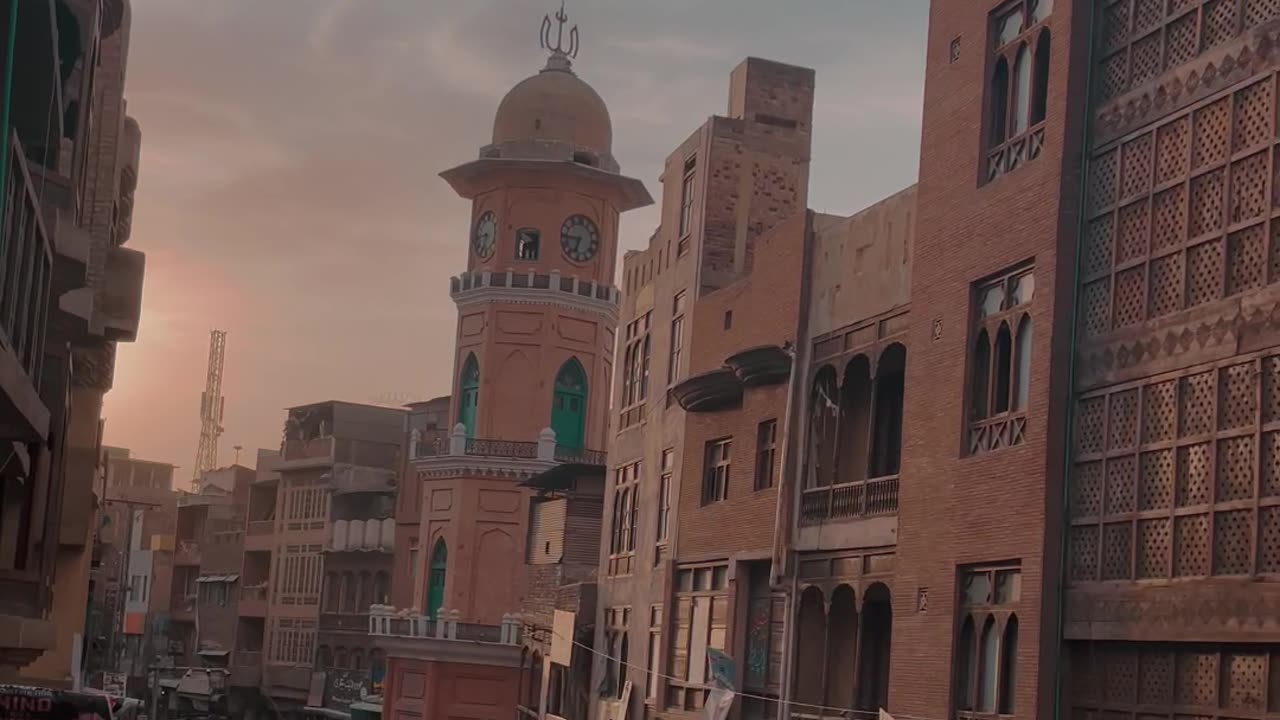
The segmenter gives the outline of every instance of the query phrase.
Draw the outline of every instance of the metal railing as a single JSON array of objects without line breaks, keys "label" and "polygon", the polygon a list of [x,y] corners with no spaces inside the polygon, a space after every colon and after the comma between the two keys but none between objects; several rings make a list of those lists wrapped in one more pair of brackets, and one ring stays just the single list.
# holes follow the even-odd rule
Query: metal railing
[{"label": "metal railing", "polygon": [[519,645],[523,638],[523,624],[517,615],[511,614],[504,615],[500,624],[496,625],[458,622],[459,612],[440,609],[435,620],[425,615],[410,614],[406,611],[398,611],[388,605],[372,605],[368,617],[367,631],[369,635],[473,642],[509,645]]},{"label": "metal railing", "polygon": [[603,451],[557,445],[555,453],[555,461],[566,463],[579,463],[589,465],[607,465],[607,452]]},{"label": "metal railing", "polygon": [[898,510],[899,476],[894,475],[865,480],[807,489],[802,492],[800,518],[802,524],[816,524],[822,521],[895,514]]},{"label": "metal railing", "polygon": [[4,203],[3,217],[0,221],[0,344],[13,352],[34,386],[39,387],[53,266],[52,244],[44,224],[40,203],[35,191],[20,141],[15,131],[6,143],[9,160],[7,175],[3,180]]},{"label": "metal railing", "polygon": [[474,456],[495,457],[525,459],[537,459],[538,442],[533,442],[498,440],[475,438],[467,438],[464,454]]}]

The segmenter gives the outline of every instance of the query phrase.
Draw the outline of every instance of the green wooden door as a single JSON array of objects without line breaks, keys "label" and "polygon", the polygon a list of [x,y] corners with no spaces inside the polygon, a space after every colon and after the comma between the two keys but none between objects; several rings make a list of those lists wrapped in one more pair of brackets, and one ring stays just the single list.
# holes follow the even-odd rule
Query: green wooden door
[{"label": "green wooden door", "polygon": [[474,354],[470,354],[464,364],[460,384],[458,422],[464,425],[467,437],[474,437],[478,404],[479,384],[479,369]]},{"label": "green wooden door", "polygon": [[434,619],[443,604],[447,563],[447,548],[443,539],[438,539],[434,547],[430,561],[427,606],[427,615]]},{"label": "green wooden door", "polygon": [[555,380],[551,417],[551,428],[555,431],[557,444],[569,448],[579,448],[583,447],[587,393],[585,373],[579,362],[571,358],[560,369]]}]

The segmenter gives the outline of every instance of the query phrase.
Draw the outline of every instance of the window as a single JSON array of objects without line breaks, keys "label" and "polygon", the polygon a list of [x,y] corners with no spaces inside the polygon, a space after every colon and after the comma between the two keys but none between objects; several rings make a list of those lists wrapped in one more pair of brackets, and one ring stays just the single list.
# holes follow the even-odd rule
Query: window
[{"label": "window", "polygon": [[448,557],[447,544],[443,538],[438,538],[433,547],[428,575],[427,600],[427,616],[433,618],[437,618],[440,610],[444,604]]},{"label": "window", "polygon": [[757,431],[757,444],[754,489],[760,490],[772,487],[774,483],[776,468],[775,458],[776,454],[777,432],[777,422],[775,418],[759,423]]},{"label": "window", "polygon": [[729,478],[732,438],[719,439],[706,443],[702,493],[702,504],[705,505],[725,500],[727,496],[727,486]]},{"label": "window", "polygon": [[615,468],[610,549],[610,575],[622,575],[631,573],[634,553],[637,527],[639,498],[638,494],[641,463],[638,461]]},{"label": "window", "polygon": [[663,607],[659,604],[650,606],[649,619],[648,672],[646,678],[646,700],[650,703],[655,702],[658,696],[659,676],[660,643],[663,614],[662,613]]},{"label": "window", "polygon": [[568,448],[581,449],[584,443],[587,397],[587,383],[585,370],[577,358],[570,358],[561,367],[556,376],[554,384],[550,427],[554,431],[557,445]]},{"label": "window", "polygon": [[679,236],[683,239],[691,230],[692,213],[694,196],[694,185],[696,166],[696,157],[690,157],[684,164],[684,173],[681,188],[681,199],[679,225]]},{"label": "window", "polygon": [[1022,443],[1025,426],[1025,413],[1029,399],[1029,380],[1032,345],[1032,322],[1029,312],[1035,286],[1033,268],[1023,267],[977,285],[974,297],[975,314],[972,351],[969,372],[969,454],[978,454]]},{"label": "window", "polygon": [[990,72],[987,91],[988,165],[986,179],[990,181],[1039,156],[1044,140],[1043,126],[1047,102],[1050,35],[1045,23],[1051,10],[1052,0],[1014,0],[1000,7],[992,16]]},{"label": "window", "polygon": [[704,687],[708,674],[706,650],[710,648],[725,650],[728,630],[727,566],[723,565],[683,566],[676,574],[676,593],[667,674],[673,678],[668,684],[665,705],[668,709],[694,711],[701,709],[706,695]]},{"label": "window", "polygon": [[671,323],[669,360],[668,367],[668,385],[673,385],[679,376],[683,345],[683,332],[685,301],[686,293],[682,291],[675,295],[673,302],[673,319]]},{"label": "window", "polygon": [[477,358],[473,353],[469,353],[464,363],[460,374],[458,416],[458,422],[464,426],[468,438],[474,437],[478,408],[478,397],[480,382],[480,375]]},{"label": "window", "polygon": [[[273,622],[269,658],[272,663],[288,665],[312,665],[316,636],[316,621],[312,619],[276,618]],[[339,666],[345,663],[345,656],[339,662]]]},{"label": "window", "polygon": [[627,679],[629,652],[628,628],[631,614],[629,607],[616,607],[605,610],[605,637],[607,653],[606,684],[604,690],[606,695],[621,700]]},{"label": "window", "polygon": [[524,261],[535,261],[539,258],[540,233],[537,229],[527,228],[523,228],[516,231],[516,259]]},{"label": "window", "polygon": [[1013,714],[1017,655],[1018,622],[1012,607],[1020,601],[1021,580],[1019,564],[1013,563],[962,570],[959,576],[959,631],[955,649],[956,707],[960,718]]},{"label": "window", "polygon": [[670,499],[670,495],[674,469],[674,449],[667,449],[662,452],[660,484],[658,501],[659,503],[657,517],[657,545],[665,544],[668,538]]},{"label": "window", "polygon": [[733,318],[733,310],[726,310],[724,314],[723,323],[723,329],[727,330],[732,328]]},{"label": "window", "polygon": [[621,427],[628,427],[638,422],[643,415],[643,403],[647,399],[651,358],[650,325],[652,312],[649,312],[629,323],[626,327],[623,375]]}]

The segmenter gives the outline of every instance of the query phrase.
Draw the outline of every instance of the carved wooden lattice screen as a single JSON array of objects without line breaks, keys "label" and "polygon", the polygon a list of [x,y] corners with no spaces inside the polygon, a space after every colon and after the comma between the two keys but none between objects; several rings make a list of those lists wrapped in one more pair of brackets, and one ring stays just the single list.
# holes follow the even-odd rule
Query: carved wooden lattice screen
[{"label": "carved wooden lattice screen", "polygon": [[1280,198],[1276,198],[1276,95],[1274,74],[1268,73],[1237,89],[1170,118],[1140,134],[1110,145],[1095,155],[1090,165],[1089,218],[1082,260],[1082,331],[1087,339],[1280,281]]},{"label": "carved wooden lattice screen", "polygon": [[1071,698],[1074,720],[1119,720],[1136,715],[1144,720],[1168,717],[1176,709],[1178,718],[1222,716],[1255,717],[1280,712],[1280,649],[1272,648],[1251,651],[1219,645],[1176,645],[1165,643],[1132,644],[1108,642],[1073,644],[1071,656]]},{"label": "carved wooden lattice screen", "polygon": [[1072,583],[1190,577],[1280,574],[1280,354],[1255,354],[1118,386],[1083,396],[1076,407],[1075,462],[1071,491],[1070,579]]}]

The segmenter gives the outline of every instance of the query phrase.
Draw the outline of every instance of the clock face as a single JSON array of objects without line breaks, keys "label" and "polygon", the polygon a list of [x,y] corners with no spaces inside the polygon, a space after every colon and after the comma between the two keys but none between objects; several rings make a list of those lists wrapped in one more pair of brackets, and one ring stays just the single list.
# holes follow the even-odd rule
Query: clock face
[{"label": "clock face", "polygon": [[493,253],[497,230],[495,214],[491,211],[486,211],[477,219],[472,237],[473,248],[476,255],[482,258],[487,258]]},{"label": "clock face", "polygon": [[564,254],[571,260],[575,262],[586,262],[593,258],[599,247],[599,230],[593,221],[584,215],[574,215],[565,220],[562,226],[561,235],[561,243]]}]

